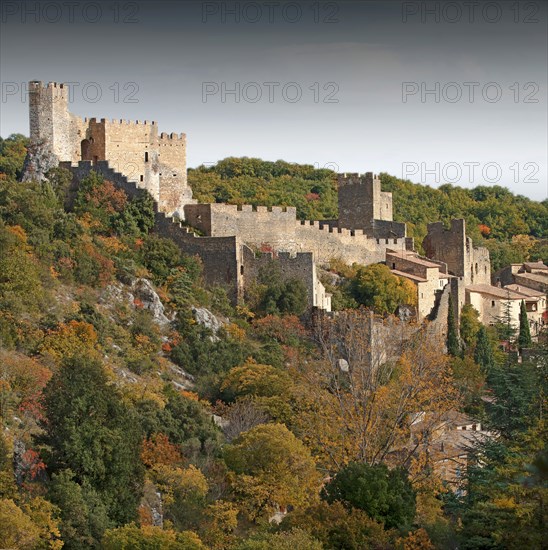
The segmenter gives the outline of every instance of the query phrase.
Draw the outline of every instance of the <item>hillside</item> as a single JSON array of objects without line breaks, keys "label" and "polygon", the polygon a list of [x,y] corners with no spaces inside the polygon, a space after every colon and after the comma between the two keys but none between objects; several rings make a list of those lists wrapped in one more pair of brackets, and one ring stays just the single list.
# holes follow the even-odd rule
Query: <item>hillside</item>
[{"label": "hillside", "polygon": [[[25,154],[25,139],[17,137],[0,142],[0,547],[28,550],[52,549],[285,550],[437,549],[540,548],[545,537],[546,459],[546,344],[533,345],[531,362],[500,351],[497,328],[482,328],[473,309],[463,308],[460,335],[451,332],[451,355],[444,352],[447,343],[413,322],[403,322],[393,315],[398,305],[409,301],[410,290],[382,264],[367,267],[332,265],[331,278],[350,281],[338,316],[305,316],[305,290],[299,280],[282,281],[273,263],[261,272],[248,302],[234,307],[222,287],[204,288],[200,259],[182,253],[174,242],[154,234],[154,200],[144,191],[133,198],[94,172],[69,193],[69,172],[54,168],[45,182],[18,182]],[[189,172],[197,199],[297,205],[302,216],[326,218],[337,216],[333,174],[321,169],[248,159],[226,159],[214,167]],[[498,438],[478,441],[468,468],[448,480],[445,461],[440,468],[439,445],[430,439],[436,428],[451,421],[486,425]],[[452,190],[432,190],[385,177],[385,187],[400,185],[405,199],[398,208],[415,212],[416,232],[429,220],[413,192],[429,194],[432,217]],[[507,193],[504,203],[510,209],[526,209],[530,224],[546,206]],[[477,237],[507,247],[512,234]],[[506,338],[519,338],[504,324]],[[470,199],[470,210],[483,201]],[[382,354],[371,348],[373,338]]]}]

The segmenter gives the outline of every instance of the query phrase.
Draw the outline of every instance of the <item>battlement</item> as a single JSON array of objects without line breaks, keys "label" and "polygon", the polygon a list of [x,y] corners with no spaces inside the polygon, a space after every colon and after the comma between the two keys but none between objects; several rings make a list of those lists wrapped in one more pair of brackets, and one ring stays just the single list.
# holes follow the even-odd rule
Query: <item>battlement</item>
[{"label": "battlement", "polygon": [[49,82],[45,84],[41,81],[29,81],[29,90],[31,89],[36,91],[40,90],[53,89],[66,89],[63,83]]},{"label": "battlement", "polygon": [[308,228],[313,228],[317,230],[322,232],[342,235],[352,237],[364,237],[369,238],[366,234],[363,229],[358,229],[354,230],[350,229],[337,227],[321,221],[313,220],[300,220],[297,222],[297,226]]},{"label": "battlement", "polygon": [[366,172],[365,174],[353,173],[343,173],[337,175],[339,188],[347,185],[358,185],[371,184],[373,181],[378,182],[380,181],[377,175],[370,172]]},{"label": "battlement", "polygon": [[175,141],[182,142],[186,141],[186,134],[184,133],[176,134],[178,133],[171,133],[169,134],[165,132],[163,132],[158,136],[160,143],[160,145],[164,144],[165,145],[166,144],[162,142],[171,142]]},{"label": "battlement", "polygon": [[84,117],[83,122],[87,124],[93,123],[94,124],[98,124],[128,126],[156,126],[158,122],[154,121],[150,121],[146,120],[142,121],[137,120],[117,119],[113,118],[111,119],[101,118],[98,123],[96,117]]},{"label": "battlement", "polygon": [[254,254],[255,259],[259,260],[262,259],[266,259],[270,260],[277,259],[281,261],[291,261],[298,262],[302,260],[309,261],[313,256],[313,252],[305,252],[283,251],[255,251]]},{"label": "battlement", "polygon": [[32,96],[40,95],[39,96],[51,97],[54,100],[59,99],[68,100],[69,94],[69,88],[62,83],[52,82],[45,84],[41,81],[29,81],[28,93]]}]

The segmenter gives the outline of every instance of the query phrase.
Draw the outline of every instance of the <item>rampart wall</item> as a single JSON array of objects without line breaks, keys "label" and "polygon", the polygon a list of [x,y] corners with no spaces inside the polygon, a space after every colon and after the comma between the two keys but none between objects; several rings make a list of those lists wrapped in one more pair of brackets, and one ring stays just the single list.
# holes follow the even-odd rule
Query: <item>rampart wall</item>
[{"label": "rampart wall", "polygon": [[326,264],[330,259],[338,258],[348,263],[372,263],[384,261],[386,248],[406,249],[412,246],[412,240],[403,237],[377,238],[370,237],[362,231],[336,227],[334,223],[318,221],[299,221],[296,217],[296,209],[292,207],[253,207],[249,205],[242,206],[221,204],[198,204],[185,206],[185,221],[208,236],[224,236],[237,235],[248,245],[258,248],[267,245],[275,250],[295,253],[312,251],[317,262]]}]

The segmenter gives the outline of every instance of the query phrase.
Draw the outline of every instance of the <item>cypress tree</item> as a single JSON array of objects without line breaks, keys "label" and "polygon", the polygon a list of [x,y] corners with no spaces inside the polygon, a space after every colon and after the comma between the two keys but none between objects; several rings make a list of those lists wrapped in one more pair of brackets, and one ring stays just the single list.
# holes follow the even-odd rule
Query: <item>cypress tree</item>
[{"label": "cypress tree", "polygon": [[495,365],[492,347],[485,326],[482,325],[478,331],[476,345],[474,353],[474,360],[481,368],[482,372],[489,373]]},{"label": "cypress tree", "polygon": [[530,331],[529,322],[527,316],[526,307],[524,302],[522,299],[520,306],[519,326],[518,347],[520,351],[524,348],[530,347],[532,345],[532,341]]},{"label": "cypress tree", "polygon": [[448,311],[447,324],[447,339],[446,343],[447,349],[448,354],[455,357],[461,357],[462,353],[455,317],[453,303],[451,294],[449,297]]}]

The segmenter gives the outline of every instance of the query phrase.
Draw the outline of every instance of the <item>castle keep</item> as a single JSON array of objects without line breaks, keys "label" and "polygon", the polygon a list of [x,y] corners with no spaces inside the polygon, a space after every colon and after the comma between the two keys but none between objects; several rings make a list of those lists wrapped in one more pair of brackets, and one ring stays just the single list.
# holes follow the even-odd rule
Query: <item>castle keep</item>
[{"label": "castle keep", "polygon": [[[484,322],[491,321],[511,294],[490,287],[490,262],[488,249],[474,247],[466,233],[465,220],[452,220],[449,229],[439,222],[428,225],[428,233],[423,243],[426,258],[415,252],[413,239],[406,236],[406,224],[393,221],[392,193],[382,192],[380,179],[373,174],[339,174],[338,179],[339,219],[300,221],[294,207],[258,207],[223,204],[197,204],[187,183],[185,134],[159,133],[155,122],[79,118],[68,111],[68,88],[62,84],[34,82],[29,83],[30,144],[24,179],[42,178],[46,168],[59,165],[71,171],[75,184],[95,170],[132,197],[147,190],[155,200],[155,231],[162,236],[170,238],[187,254],[197,255],[202,259],[205,284],[223,286],[234,303],[244,298],[262,268],[272,261],[278,262],[283,279],[300,278],[306,287],[309,307],[331,311],[331,298],[317,276],[317,268],[334,259],[365,265],[384,262],[396,276],[407,278],[417,290],[417,319],[438,320],[443,327],[447,318],[449,295],[453,298],[457,318],[464,303],[472,303],[479,309]],[[529,311],[539,317],[540,297],[514,274],[512,293],[525,297]],[[544,277],[547,268],[535,266],[535,273],[529,277]]]},{"label": "castle keep", "polygon": [[30,81],[29,87],[30,143],[41,147],[43,154],[51,156],[51,163],[89,161],[95,164],[99,161],[108,161],[110,166],[140,188],[146,189],[157,202],[161,211],[171,213],[182,211],[183,205],[193,202],[191,189],[187,184],[186,155],[186,134],[159,133],[156,122],[82,118],[68,111],[69,89],[62,84],[52,83],[45,85],[38,81]]}]

